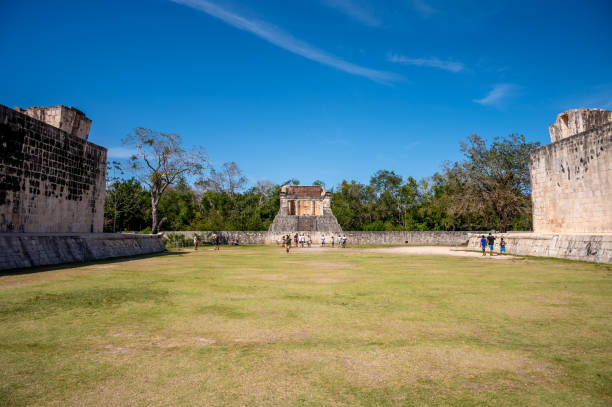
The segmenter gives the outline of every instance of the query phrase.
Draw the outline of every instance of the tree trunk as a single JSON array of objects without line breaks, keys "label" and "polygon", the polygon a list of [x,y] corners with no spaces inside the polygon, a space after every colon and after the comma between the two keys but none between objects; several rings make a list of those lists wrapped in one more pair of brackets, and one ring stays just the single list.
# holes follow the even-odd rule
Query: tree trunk
[{"label": "tree trunk", "polygon": [[156,234],[159,232],[158,227],[159,226],[158,219],[158,200],[157,200],[152,196],[151,202],[152,204],[152,228],[151,232],[152,234]]}]

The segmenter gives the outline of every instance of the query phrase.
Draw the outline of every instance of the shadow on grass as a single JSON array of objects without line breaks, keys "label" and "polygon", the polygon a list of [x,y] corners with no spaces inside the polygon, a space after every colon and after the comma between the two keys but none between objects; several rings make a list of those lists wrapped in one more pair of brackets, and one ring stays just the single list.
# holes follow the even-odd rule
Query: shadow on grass
[{"label": "shadow on grass", "polygon": [[117,263],[166,256],[182,256],[189,252],[178,252],[174,251],[170,252],[166,251],[167,252],[152,253],[133,256],[126,256],[95,260],[89,261],[77,262],[61,263],[50,265],[27,267],[29,268],[21,268],[4,270],[0,270],[0,277],[7,276],[24,275],[62,269],[74,268],[92,265]]}]

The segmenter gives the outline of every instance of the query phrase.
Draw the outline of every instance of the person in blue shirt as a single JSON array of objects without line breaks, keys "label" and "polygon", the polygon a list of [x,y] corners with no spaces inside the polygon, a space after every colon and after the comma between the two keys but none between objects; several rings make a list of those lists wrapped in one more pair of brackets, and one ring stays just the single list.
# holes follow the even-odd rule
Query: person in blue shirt
[{"label": "person in blue shirt", "polygon": [[487,240],[485,236],[483,234],[481,237],[480,244],[481,242],[482,255],[485,256],[486,256],[486,250]]}]

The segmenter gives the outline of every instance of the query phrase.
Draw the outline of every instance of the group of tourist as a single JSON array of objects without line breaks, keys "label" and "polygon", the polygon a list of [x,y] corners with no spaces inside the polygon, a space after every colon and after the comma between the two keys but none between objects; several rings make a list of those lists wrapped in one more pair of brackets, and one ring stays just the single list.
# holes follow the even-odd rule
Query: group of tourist
[{"label": "group of tourist", "polygon": [[[285,249],[288,254],[293,243],[294,247],[299,247],[303,248],[306,247],[310,248],[312,245],[312,239],[310,234],[300,234],[296,233],[293,237],[289,234],[287,235],[283,235],[280,242]],[[321,247],[325,247],[326,241],[330,243],[332,247],[336,247],[336,242],[338,247],[346,248],[347,240],[346,235],[340,236],[336,237],[332,234],[327,241],[326,236],[322,234],[321,241]]]},{"label": "group of tourist", "polygon": [[[490,256],[493,256],[494,247],[496,238],[491,232],[488,236],[482,235],[480,241],[481,243],[482,255],[486,257],[486,248],[488,244]],[[502,236],[499,243],[500,251],[500,255],[506,254],[506,243]]]},{"label": "group of tourist", "polygon": [[[338,247],[346,247],[347,240],[346,235],[340,236],[338,235],[337,239],[337,243]],[[335,247],[336,241],[336,240],[333,234],[332,234],[329,239],[329,243],[331,244],[331,247]],[[326,242],[326,236],[322,234],[321,241],[321,246],[325,248]]]}]

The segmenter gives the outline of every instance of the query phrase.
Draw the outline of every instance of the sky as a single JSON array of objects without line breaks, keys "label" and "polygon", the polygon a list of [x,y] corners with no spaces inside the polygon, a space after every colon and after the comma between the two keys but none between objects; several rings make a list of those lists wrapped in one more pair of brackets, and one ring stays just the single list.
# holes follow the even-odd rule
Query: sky
[{"label": "sky", "polygon": [[480,0],[447,1],[435,0],[226,0],[94,0],[56,1],[0,0],[0,104],[19,107],[62,104],[77,107],[93,120],[89,140],[109,149],[109,160],[123,159],[131,153],[121,140],[137,126],[181,135],[186,146],[203,146],[214,168],[234,160],[253,184],[263,178],[279,184],[293,177],[305,185],[321,179],[330,188],[344,179],[367,183],[374,172],[384,169],[421,179],[437,172],[443,162],[462,159],[458,142],[475,133],[489,140],[515,133],[523,134],[528,141],[550,142],[547,128],[563,110],[585,107],[612,109],[612,1],[584,2]]}]

